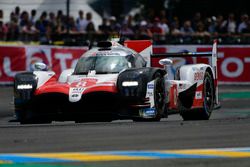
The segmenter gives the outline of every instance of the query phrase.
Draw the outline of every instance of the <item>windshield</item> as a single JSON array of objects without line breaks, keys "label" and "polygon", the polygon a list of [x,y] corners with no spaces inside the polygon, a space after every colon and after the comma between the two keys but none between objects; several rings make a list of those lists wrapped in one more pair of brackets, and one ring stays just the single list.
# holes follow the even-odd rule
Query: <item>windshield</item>
[{"label": "windshield", "polygon": [[114,73],[119,73],[121,70],[126,69],[131,67],[131,63],[129,62],[125,56],[92,56],[90,57],[82,57],[78,62],[75,69],[75,74],[86,74],[91,70],[95,70],[97,74]]}]

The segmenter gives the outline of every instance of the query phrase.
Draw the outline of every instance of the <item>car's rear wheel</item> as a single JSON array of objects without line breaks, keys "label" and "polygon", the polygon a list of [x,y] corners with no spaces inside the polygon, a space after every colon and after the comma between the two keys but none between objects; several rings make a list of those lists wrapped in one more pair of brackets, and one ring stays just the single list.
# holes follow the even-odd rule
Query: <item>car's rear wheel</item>
[{"label": "car's rear wheel", "polygon": [[214,107],[214,86],[213,79],[210,73],[208,72],[206,72],[204,76],[203,93],[204,102],[203,104],[203,108],[194,110],[190,110],[182,112],[181,115],[182,116],[184,120],[207,120],[210,118],[212,111]]}]

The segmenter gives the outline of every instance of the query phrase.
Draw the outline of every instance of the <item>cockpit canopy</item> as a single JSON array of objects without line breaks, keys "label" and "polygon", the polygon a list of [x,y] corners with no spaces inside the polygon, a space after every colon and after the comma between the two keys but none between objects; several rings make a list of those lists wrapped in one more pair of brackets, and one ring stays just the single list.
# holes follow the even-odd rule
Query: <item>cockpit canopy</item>
[{"label": "cockpit canopy", "polygon": [[75,76],[76,75],[83,75],[88,74],[89,71],[95,70],[96,74],[107,74],[118,73],[123,70],[125,69],[132,68],[137,68],[146,67],[146,62],[141,55],[134,51],[130,49],[120,46],[118,47],[110,47],[109,49],[95,48],[92,49],[88,51],[79,59],[74,71]]}]

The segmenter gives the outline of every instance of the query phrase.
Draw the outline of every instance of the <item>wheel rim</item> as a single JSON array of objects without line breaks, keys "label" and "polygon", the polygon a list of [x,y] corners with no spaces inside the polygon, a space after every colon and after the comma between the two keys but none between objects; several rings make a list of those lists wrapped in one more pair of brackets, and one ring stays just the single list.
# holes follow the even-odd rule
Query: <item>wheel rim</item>
[{"label": "wheel rim", "polygon": [[213,103],[213,94],[212,83],[210,79],[208,78],[206,78],[205,80],[205,84],[204,91],[205,89],[204,94],[204,100],[206,112],[210,113],[211,111],[211,110]]}]

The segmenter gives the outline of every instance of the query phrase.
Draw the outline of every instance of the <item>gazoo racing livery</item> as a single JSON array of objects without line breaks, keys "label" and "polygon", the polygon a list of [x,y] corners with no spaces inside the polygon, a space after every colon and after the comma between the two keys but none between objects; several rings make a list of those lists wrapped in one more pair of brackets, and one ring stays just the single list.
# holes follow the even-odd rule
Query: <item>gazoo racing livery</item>
[{"label": "gazoo racing livery", "polygon": [[[91,49],[82,55],[74,69],[68,69],[62,72],[58,78],[53,71],[48,71],[46,65],[39,63],[35,64],[36,70],[32,72],[23,72],[16,75],[14,83],[14,93],[15,113],[17,120],[23,123],[47,123],[55,120],[59,121],[72,120],[77,122],[94,121],[111,121],[117,119],[132,119],[135,121],[158,121],[169,114],[178,113],[182,116],[184,120],[197,119],[209,119],[214,106],[218,105],[217,66],[217,43],[213,43],[213,49],[211,53],[178,53],[159,55],[153,55],[163,57],[159,62],[165,68],[150,67],[150,60],[152,45],[150,41],[127,41],[124,46],[116,42],[99,42],[96,48]],[[179,57],[182,56],[212,56],[212,61],[211,65],[205,64],[198,64],[184,65],[178,68],[173,81],[168,78],[167,66],[172,64],[172,60],[165,57]]]}]

